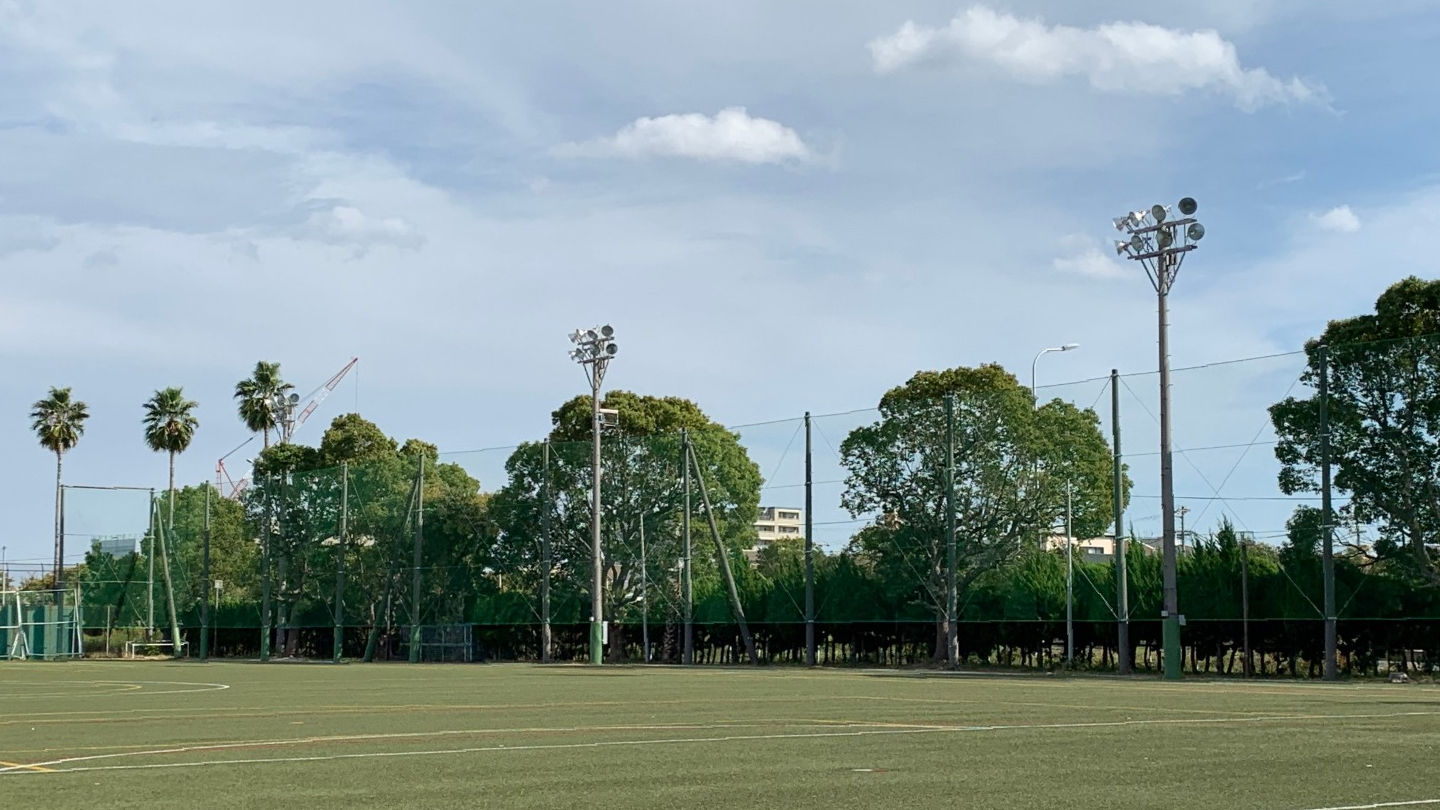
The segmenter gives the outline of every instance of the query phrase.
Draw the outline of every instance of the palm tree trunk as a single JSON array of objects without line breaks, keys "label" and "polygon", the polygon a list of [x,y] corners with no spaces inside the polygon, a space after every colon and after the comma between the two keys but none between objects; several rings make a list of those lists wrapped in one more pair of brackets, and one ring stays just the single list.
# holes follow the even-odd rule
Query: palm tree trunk
[{"label": "palm tree trunk", "polygon": [[181,637],[167,548],[173,533],[173,523],[175,488],[175,454],[172,450],[170,454],[169,477],[169,511],[166,529],[161,537],[160,552],[162,568],[166,589],[169,616],[171,628],[172,653],[176,658],[180,657],[180,648]]},{"label": "palm tree trunk", "polygon": [[59,589],[62,576],[63,564],[62,503],[62,474],[63,452],[56,450],[57,465],[55,499],[55,523],[54,530],[55,546],[54,550],[55,560],[53,572],[55,588]]}]

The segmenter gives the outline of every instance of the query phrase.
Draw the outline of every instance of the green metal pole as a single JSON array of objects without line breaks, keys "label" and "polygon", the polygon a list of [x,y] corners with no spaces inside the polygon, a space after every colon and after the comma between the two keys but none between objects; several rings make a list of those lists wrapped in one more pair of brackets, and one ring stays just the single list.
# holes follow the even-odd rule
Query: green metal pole
[{"label": "green metal pole", "polygon": [[423,450],[418,453],[419,465],[417,489],[414,549],[413,554],[411,621],[409,656],[410,663],[418,663],[420,659],[421,629],[421,614],[420,607],[422,577],[421,573],[423,536],[423,508],[424,466],[425,456]]},{"label": "green metal pole", "polygon": [[1333,527],[1331,449],[1329,417],[1329,357],[1328,346],[1321,345],[1318,350],[1320,439],[1323,537],[1322,558],[1324,614],[1324,679],[1328,681],[1338,680],[1336,595],[1334,573],[1334,536]]},{"label": "green metal pole", "polygon": [[265,493],[266,513],[265,527],[262,535],[261,574],[262,601],[261,616],[260,661],[266,662],[270,661],[271,644],[272,599],[271,553],[274,518],[274,479],[272,475],[266,477],[266,489]]},{"label": "green metal pole", "polygon": [[806,645],[806,665],[812,667],[817,665],[817,645],[815,631],[815,602],[813,508],[813,465],[811,433],[811,415],[807,411],[804,417],[805,439],[805,528],[804,554]]},{"label": "green metal pole", "polygon": [[694,645],[693,620],[692,540],[691,527],[691,515],[692,511],[691,496],[692,489],[690,474],[690,447],[688,430],[682,428],[682,469],[683,506],[682,521],[683,547],[683,574],[682,585],[684,606],[684,633],[682,662],[686,665],[693,665]]},{"label": "green metal pole", "polygon": [[541,663],[550,663],[552,654],[552,639],[550,593],[551,577],[553,566],[550,532],[551,497],[550,492],[550,443],[548,438],[543,442],[542,455],[543,468],[541,520],[542,567],[540,587],[541,615]]},{"label": "green metal pole", "polygon": [[209,606],[209,595],[213,587],[211,580],[210,549],[211,537],[210,487],[207,482],[205,493],[205,505],[202,556],[202,584],[200,604],[201,616],[199,659],[203,662],[208,660],[211,616]]},{"label": "green metal pole", "polygon": [[343,656],[344,615],[345,562],[348,534],[348,461],[342,461],[342,489],[340,522],[336,553],[336,585],[334,615],[334,632],[332,658],[334,663],[339,663]]},{"label": "green metal pole", "polygon": [[946,546],[946,653],[947,665],[952,669],[959,668],[958,631],[958,586],[955,487],[954,429],[955,425],[955,395],[951,393],[945,396],[946,440],[945,470]]}]

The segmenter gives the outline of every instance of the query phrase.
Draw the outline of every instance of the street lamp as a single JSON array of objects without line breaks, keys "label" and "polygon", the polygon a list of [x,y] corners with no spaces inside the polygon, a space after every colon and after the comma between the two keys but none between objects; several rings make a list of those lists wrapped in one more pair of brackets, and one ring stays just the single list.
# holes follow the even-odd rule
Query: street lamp
[{"label": "street lamp", "polygon": [[[1073,666],[1074,633],[1073,628],[1073,550],[1071,522],[1072,504],[1071,485],[1067,480],[1066,524],[1065,533],[1066,561],[1066,657],[1067,666]],[[1032,363],[1032,393],[1037,411],[1039,406],[1036,372],[1038,360],[1046,354],[1056,352],[1069,352],[1081,347],[1076,343],[1068,343],[1061,346],[1043,349],[1037,354]]]},{"label": "street lamp", "polygon": [[1199,206],[1192,197],[1184,197],[1177,203],[1180,218],[1170,219],[1170,207],[1156,204],[1147,211],[1135,211],[1112,220],[1116,229],[1130,238],[1116,242],[1116,252],[1142,264],[1157,294],[1158,304],[1158,342],[1160,389],[1160,437],[1163,564],[1163,600],[1161,616],[1163,623],[1164,677],[1173,680],[1181,678],[1183,673],[1178,604],[1174,489],[1171,444],[1170,377],[1168,350],[1168,298],[1186,253],[1196,249],[1206,230],[1193,216]]},{"label": "street lamp", "polygon": [[577,329],[569,337],[575,348],[570,351],[570,358],[583,367],[591,386],[592,414],[592,513],[591,518],[592,562],[592,614],[590,638],[591,664],[603,663],[604,626],[603,621],[603,584],[601,542],[601,446],[602,412],[600,406],[600,391],[609,362],[619,351],[614,339],[614,329],[608,325],[585,329]]},{"label": "street lamp", "polygon": [[1038,364],[1038,360],[1046,354],[1057,352],[1068,352],[1080,348],[1080,344],[1074,343],[1069,343],[1058,347],[1046,348],[1042,350],[1037,354],[1032,362],[1032,395],[1035,399],[1035,404],[1038,409],[1038,393],[1036,381],[1036,372]]}]

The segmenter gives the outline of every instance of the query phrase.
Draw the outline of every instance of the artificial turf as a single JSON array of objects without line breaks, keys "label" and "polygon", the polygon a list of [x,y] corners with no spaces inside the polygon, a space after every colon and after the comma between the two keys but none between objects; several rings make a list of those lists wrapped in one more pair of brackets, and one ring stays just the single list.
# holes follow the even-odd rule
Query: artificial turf
[{"label": "artificial turf", "polygon": [[664,808],[733,806],[754,808],[943,807],[988,808],[1333,808],[1440,799],[1433,758],[1440,749],[1440,688],[1424,685],[1215,682],[896,672],[475,665],[81,662],[0,664],[0,762],[0,806],[8,808],[305,808]]}]

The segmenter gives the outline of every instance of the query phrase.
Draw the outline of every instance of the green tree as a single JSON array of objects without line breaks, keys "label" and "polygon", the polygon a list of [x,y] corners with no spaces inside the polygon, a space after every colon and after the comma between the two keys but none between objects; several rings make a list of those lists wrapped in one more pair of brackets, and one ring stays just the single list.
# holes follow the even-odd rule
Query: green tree
[{"label": "green tree", "polygon": [[[1440,586],[1435,547],[1440,525],[1440,492],[1435,484],[1440,473],[1440,282],[1410,277],[1391,286],[1377,300],[1374,313],[1331,322],[1320,336],[1306,343],[1308,363],[1301,382],[1318,389],[1321,352],[1328,353],[1330,440],[1335,489],[1350,496],[1339,517],[1378,527],[1380,537],[1374,547],[1379,558],[1402,566],[1431,585]],[[1278,440],[1274,453],[1282,466],[1278,482],[1284,493],[1319,492],[1320,438],[1320,403],[1318,394],[1305,398],[1290,397],[1271,407],[1270,412]]]},{"label": "green tree", "polygon": [[[735,551],[752,546],[762,476],[733,433],[709,419],[695,403],[681,398],[647,396],[612,390],[602,405],[618,411],[619,425],[605,430],[602,446],[602,564],[607,619],[638,620],[643,564],[649,583],[665,583],[682,554],[679,527],[683,510],[681,430],[688,429],[725,549]],[[492,499],[489,510],[496,530],[493,557],[499,570],[528,577],[525,586],[534,590],[541,565],[541,525],[548,510],[551,532],[554,620],[562,620],[561,610],[573,606],[576,614],[563,619],[581,619],[581,595],[590,592],[592,555],[590,533],[591,419],[589,398],[580,395],[553,412],[547,472],[544,443],[526,443],[515,450],[506,463],[508,482]],[[691,504],[695,511],[693,569],[697,598],[718,569],[697,489]],[[624,639],[612,632],[611,656],[623,655]],[[643,520],[648,551],[642,561],[639,538]]]},{"label": "green tree", "polygon": [[853,430],[841,445],[842,462],[848,473],[842,504],[854,517],[874,516],[874,522],[856,535],[851,547],[871,559],[892,597],[927,609],[936,622],[936,657],[943,655],[947,584],[945,463],[946,447],[946,396],[954,396],[955,487],[954,492],[957,532],[957,587],[962,597],[979,576],[1017,559],[1027,545],[1037,545],[1064,511],[1067,486],[1074,488],[1074,526],[1080,537],[1102,533],[1111,520],[1112,456],[1095,413],[1058,400],[1037,407],[1030,392],[999,365],[916,373],[907,383],[886,393],[880,403],[880,421]]},{"label": "green tree", "polygon": [[163,533],[159,556],[166,585],[175,655],[179,656],[179,624],[167,548],[170,543],[174,525],[175,485],[175,456],[187,450],[200,423],[193,413],[199,404],[185,398],[181,387],[169,387],[158,391],[144,404],[145,416],[143,420],[144,436],[147,446],[153,451],[167,453],[169,458],[167,528]]},{"label": "green tree", "polygon": [[238,416],[250,431],[262,433],[265,449],[270,446],[269,433],[277,427],[274,405],[274,398],[293,389],[293,385],[283,381],[279,362],[258,361],[250,377],[236,383],[234,397],[237,401]]},{"label": "green tree", "polygon": [[76,446],[84,431],[84,424],[89,415],[86,403],[72,398],[71,388],[50,387],[49,396],[34,403],[31,412],[32,425],[41,446],[55,454],[56,462],[55,516],[54,537],[55,572],[63,568],[62,501],[62,470],[64,454]]}]

